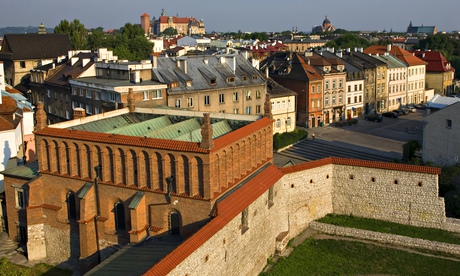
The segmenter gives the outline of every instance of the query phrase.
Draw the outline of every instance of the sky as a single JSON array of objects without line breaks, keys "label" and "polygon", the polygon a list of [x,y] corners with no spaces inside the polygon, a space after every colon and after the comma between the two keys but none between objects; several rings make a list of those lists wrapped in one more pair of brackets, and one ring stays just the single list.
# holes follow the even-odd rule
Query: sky
[{"label": "sky", "polygon": [[41,22],[48,28],[54,28],[63,19],[70,21],[77,19],[88,28],[102,27],[106,30],[120,28],[126,23],[140,24],[140,15],[144,13],[149,14],[151,18],[160,16],[163,8],[168,16],[194,17],[198,20],[203,19],[207,34],[213,31],[226,32],[257,32],[274,31],[278,32],[292,29],[297,27],[297,31],[310,32],[313,26],[321,25],[326,15],[335,28],[345,29],[352,31],[405,31],[411,20],[414,26],[437,26],[438,31],[447,31],[460,30],[460,20],[458,14],[458,0],[443,0],[431,1],[409,0],[388,0],[384,1],[362,0],[337,0],[319,1],[297,0],[234,0],[230,1],[208,0],[199,0],[195,1],[187,0],[91,0],[0,0],[2,13],[0,15],[0,27],[39,26]]}]

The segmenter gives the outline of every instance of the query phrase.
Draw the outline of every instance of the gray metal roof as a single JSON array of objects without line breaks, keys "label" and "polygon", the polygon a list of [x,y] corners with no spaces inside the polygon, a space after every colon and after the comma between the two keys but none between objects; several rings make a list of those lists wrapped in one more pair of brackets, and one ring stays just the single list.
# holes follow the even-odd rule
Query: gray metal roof
[{"label": "gray metal roof", "polygon": [[[179,82],[178,86],[169,88],[169,93],[181,93],[195,91],[216,89],[228,87],[232,87],[258,85],[264,84],[264,80],[260,76],[259,72],[241,55],[235,54],[233,55],[209,55],[189,56],[176,58],[164,57],[158,57],[156,68],[153,68],[153,79],[166,83]],[[181,60],[181,66],[187,65],[186,69],[182,69],[178,67],[177,60]],[[231,82],[227,81],[230,77],[235,79]],[[191,85],[185,82],[192,79]],[[259,76],[256,78],[249,77],[247,76]]]}]

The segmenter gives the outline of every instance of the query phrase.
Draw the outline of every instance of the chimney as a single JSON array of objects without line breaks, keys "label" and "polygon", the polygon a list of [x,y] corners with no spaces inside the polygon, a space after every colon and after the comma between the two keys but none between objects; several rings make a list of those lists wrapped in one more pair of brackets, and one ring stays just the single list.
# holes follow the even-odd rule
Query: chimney
[{"label": "chimney", "polygon": [[153,69],[157,68],[158,59],[157,56],[153,55],[152,55],[150,59],[151,59],[152,67]]},{"label": "chimney", "polygon": [[204,113],[203,116],[203,123],[201,127],[201,131],[202,139],[200,144],[200,148],[207,149],[211,149],[214,147],[214,143],[212,137],[213,131],[212,126],[210,120],[210,114],[208,113]]},{"label": "chimney", "polygon": [[128,97],[127,96],[128,106],[129,112],[132,113],[135,111],[135,100],[134,95],[133,88],[129,88]]},{"label": "chimney", "polygon": [[36,121],[35,130],[36,131],[40,131],[46,127],[47,125],[47,118],[46,113],[44,109],[44,103],[42,102],[38,102],[37,104],[37,108],[35,116]]},{"label": "chimney", "polygon": [[391,52],[392,45],[391,44],[387,44],[387,51],[388,53]]},{"label": "chimney", "polygon": [[266,98],[264,104],[264,117],[266,117],[270,119],[273,119],[272,110],[272,106],[270,98],[270,96],[267,92],[266,94]]},{"label": "chimney", "polygon": [[83,108],[79,107],[78,107],[73,110],[73,119],[80,119],[85,117],[86,115],[85,110]]}]

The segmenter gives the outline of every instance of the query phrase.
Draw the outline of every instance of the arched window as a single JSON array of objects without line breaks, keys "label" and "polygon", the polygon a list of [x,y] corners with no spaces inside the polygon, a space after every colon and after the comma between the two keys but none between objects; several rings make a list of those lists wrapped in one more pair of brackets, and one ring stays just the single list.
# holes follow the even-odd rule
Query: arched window
[{"label": "arched window", "polygon": [[276,127],[279,128],[281,127],[281,121],[282,120],[278,119],[276,121]]},{"label": "arched window", "polygon": [[115,216],[115,229],[118,230],[124,230],[126,229],[125,222],[125,216],[123,203],[119,202],[115,204],[114,212]]},{"label": "arched window", "polygon": [[170,215],[169,220],[170,234],[173,235],[180,235],[180,217],[179,213],[175,212],[171,212]]},{"label": "arched window", "polygon": [[66,202],[67,206],[68,218],[69,221],[73,221],[77,219],[77,213],[76,206],[75,193],[73,192],[68,192],[66,196]]}]

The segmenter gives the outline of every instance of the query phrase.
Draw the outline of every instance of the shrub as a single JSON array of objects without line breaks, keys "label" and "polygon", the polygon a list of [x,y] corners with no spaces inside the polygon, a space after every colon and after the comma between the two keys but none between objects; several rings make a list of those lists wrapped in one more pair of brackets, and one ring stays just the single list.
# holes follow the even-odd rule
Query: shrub
[{"label": "shrub", "polygon": [[295,131],[280,134],[276,133],[273,138],[273,146],[274,150],[277,150],[283,148],[287,146],[295,143],[303,139],[306,139],[308,135],[308,132],[304,130],[298,129],[293,130]]}]

